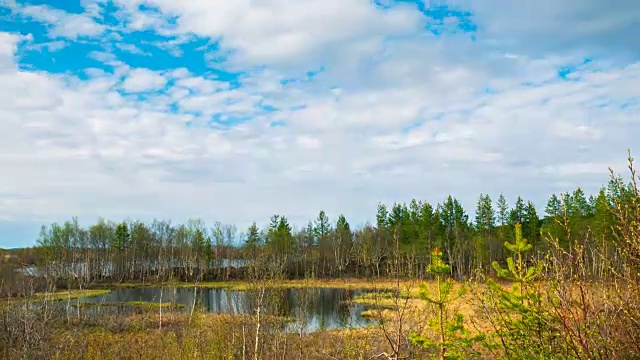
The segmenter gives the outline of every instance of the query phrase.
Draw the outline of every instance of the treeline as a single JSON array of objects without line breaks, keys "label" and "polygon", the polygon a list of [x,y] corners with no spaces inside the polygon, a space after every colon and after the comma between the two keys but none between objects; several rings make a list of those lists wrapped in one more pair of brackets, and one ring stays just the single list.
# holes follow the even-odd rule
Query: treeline
[{"label": "treeline", "polygon": [[303,229],[294,230],[285,215],[274,215],[266,229],[260,229],[255,223],[241,234],[235,226],[216,222],[210,227],[201,220],[190,220],[185,224],[175,225],[168,221],[157,220],[147,223],[140,221],[111,222],[101,219],[90,227],[82,227],[77,219],[42,227],[36,251],[41,270],[56,277],[90,281],[160,280],[175,279],[184,281],[244,278],[243,265],[260,254],[267,253],[288,278],[318,278],[356,276],[379,277],[391,275],[421,277],[430,258],[431,249],[440,247],[454,277],[461,279],[480,271],[491,274],[493,261],[504,262],[506,258],[503,243],[512,239],[514,224],[522,224],[523,233],[539,256],[546,253],[549,243],[542,238],[556,238],[562,248],[572,250],[577,240],[585,247],[589,269],[594,276],[603,276],[605,269],[599,260],[603,252],[615,257],[614,244],[616,236],[614,229],[615,211],[614,199],[631,199],[633,184],[624,184],[620,178],[613,177],[596,195],[587,196],[580,187],[568,193],[551,196],[545,208],[544,216],[539,216],[533,203],[519,196],[511,206],[501,194],[495,203],[488,194],[480,194],[473,219],[458,200],[451,195],[438,205],[413,199],[409,204],[378,205],[375,224],[367,224],[359,229],[353,229],[343,214],[332,220],[323,211]]}]

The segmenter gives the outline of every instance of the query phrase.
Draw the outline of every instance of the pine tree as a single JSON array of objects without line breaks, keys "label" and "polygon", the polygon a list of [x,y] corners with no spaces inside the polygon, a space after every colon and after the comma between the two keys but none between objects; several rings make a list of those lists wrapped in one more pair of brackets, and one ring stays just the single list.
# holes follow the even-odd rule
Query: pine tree
[{"label": "pine tree", "polygon": [[513,243],[507,242],[504,243],[505,248],[514,255],[507,258],[507,268],[502,268],[497,261],[493,261],[492,265],[496,271],[498,276],[518,283],[521,296],[525,290],[524,287],[532,282],[541,274],[543,263],[541,262],[535,266],[527,267],[526,254],[531,251],[533,247],[527,240],[523,238],[521,224],[517,223],[515,226],[515,239]]},{"label": "pine tree", "polygon": [[317,245],[317,240],[314,227],[312,221],[309,221],[306,228],[306,233],[307,237],[306,246],[309,247],[313,247]]},{"label": "pine tree", "polygon": [[522,197],[518,196],[514,207],[509,213],[509,220],[511,225],[515,225],[517,223],[522,223],[524,220],[525,209],[525,205],[524,201]]},{"label": "pine tree", "polygon": [[[495,314],[489,321],[495,330],[490,338],[499,339],[492,343],[485,343],[489,348],[502,347],[507,358],[549,358],[546,346],[549,336],[553,336],[552,332],[548,331],[549,317],[548,311],[542,304],[542,294],[540,290],[531,286],[541,275],[545,263],[539,262],[534,266],[528,266],[527,255],[532,249],[532,245],[522,236],[521,224],[515,224],[515,240],[511,242],[505,242],[504,246],[513,255],[507,258],[507,267],[503,268],[496,262],[492,263],[498,277],[514,282],[507,290],[493,280],[488,280],[490,299],[487,303]],[[536,336],[532,336],[535,332]]]},{"label": "pine tree", "polygon": [[474,343],[483,339],[483,336],[471,336],[470,332],[465,328],[463,315],[456,311],[451,312],[450,307],[451,303],[463,296],[466,289],[462,286],[454,292],[455,281],[449,277],[452,268],[443,261],[443,255],[436,247],[432,253],[431,263],[426,269],[426,273],[435,277],[435,291],[430,290],[428,283],[424,282],[420,285],[419,297],[436,307],[436,317],[429,322],[429,327],[437,336],[435,341],[427,334],[411,334],[410,339],[414,344],[418,344],[425,348],[437,348],[438,358],[442,360],[447,359],[467,358],[472,355],[471,348]]},{"label": "pine tree", "polygon": [[524,213],[523,231],[525,237],[530,240],[532,244],[538,244],[540,231],[539,224],[539,220],[535,206],[531,201],[528,201]]},{"label": "pine tree", "polygon": [[378,229],[387,229],[389,225],[389,214],[386,205],[380,203],[377,208],[376,221],[376,225]]},{"label": "pine tree", "polygon": [[245,240],[245,246],[248,248],[252,249],[256,249],[260,244],[261,240],[259,230],[255,222],[253,222],[249,227],[247,231],[247,236]]},{"label": "pine tree", "polygon": [[474,251],[476,255],[476,268],[483,268],[486,264],[487,252],[487,248],[491,248],[491,239],[493,230],[495,223],[495,212],[493,208],[491,199],[489,195],[480,194],[478,201],[475,218],[476,222],[475,226],[477,231],[476,240],[476,245]]},{"label": "pine tree", "polygon": [[476,214],[475,213],[476,221],[476,229],[484,233],[490,234],[495,224],[495,212],[493,208],[491,199],[489,195],[480,194],[477,205]]},{"label": "pine tree", "polygon": [[328,236],[331,231],[331,227],[330,222],[328,217],[324,211],[320,211],[320,212],[315,222],[315,227],[314,232],[319,241],[323,240],[327,236]]},{"label": "pine tree", "polygon": [[547,217],[552,218],[559,217],[562,215],[561,208],[561,202],[557,195],[556,194],[552,194],[552,195],[548,201],[546,206],[545,208],[545,212],[547,215]]},{"label": "pine tree", "polygon": [[594,209],[593,230],[597,239],[605,241],[611,241],[613,237],[613,231],[614,221],[613,210],[607,196],[604,188],[601,188],[595,202]]},{"label": "pine tree", "polygon": [[118,224],[115,231],[115,237],[113,245],[114,248],[121,251],[129,246],[130,238],[129,228],[127,223],[123,222]]},{"label": "pine tree", "polygon": [[501,226],[507,225],[509,218],[508,219],[509,214],[509,208],[506,199],[503,194],[500,194],[500,195],[497,202],[498,214],[498,220]]},{"label": "pine tree", "polygon": [[590,216],[591,210],[585,194],[583,190],[579,186],[571,196],[572,212],[574,216],[585,217]]}]

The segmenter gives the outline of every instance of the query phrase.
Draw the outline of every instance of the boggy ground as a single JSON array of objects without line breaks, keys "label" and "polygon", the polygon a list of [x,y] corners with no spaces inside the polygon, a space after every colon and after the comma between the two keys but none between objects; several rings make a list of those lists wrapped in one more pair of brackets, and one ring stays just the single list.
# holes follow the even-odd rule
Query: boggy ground
[{"label": "boggy ground", "polygon": [[[37,341],[30,339],[26,343],[36,341],[27,347],[14,346],[0,350],[2,358],[75,359],[366,359],[389,352],[388,336],[397,331],[397,325],[392,316],[399,306],[406,308],[406,317],[403,321],[403,351],[411,358],[427,358],[424,350],[412,344],[405,338],[412,329],[419,330],[425,323],[424,311],[428,311],[423,301],[418,298],[418,281],[343,279],[338,280],[293,280],[270,282],[268,286],[278,288],[337,288],[379,290],[379,296],[368,294],[353,300],[371,306],[370,317],[385,321],[385,326],[375,325],[365,328],[315,331],[311,333],[283,331],[283,322],[292,320],[262,314],[260,325],[258,353],[255,357],[256,328],[257,320],[255,315],[236,315],[163,311],[161,316],[159,307],[143,306],[141,311],[128,315],[77,318],[42,314],[42,327],[34,323],[32,332]],[[62,301],[103,294],[109,289],[78,290],[36,294],[33,300],[46,299],[53,301]],[[199,283],[198,287],[246,290],[253,288],[251,283],[235,281]],[[162,284],[156,283],[129,283],[109,286],[113,288],[119,286],[177,286],[194,287],[193,283],[167,283]],[[18,320],[21,314],[14,314]],[[9,311],[16,309],[4,308]]]},{"label": "boggy ground", "polygon": [[[56,358],[61,359],[254,359],[255,327],[249,317],[214,314],[199,314],[190,321],[188,314],[169,314],[163,318],[163,328],[158,328],[158,315],[129,317],[126,321],[120,320],[124,325],[114,324],[79,328],[71,330],[61,330],[56,337],[55,342],[67,342],[68,346],[60,352]],[[363,329],[352,329],[316,332],[308,334],[285,333],[276,330],[279,319],[265,318],[261,332],[258,359],[365,359],[384,351],[384,336],[377,328]]]}]

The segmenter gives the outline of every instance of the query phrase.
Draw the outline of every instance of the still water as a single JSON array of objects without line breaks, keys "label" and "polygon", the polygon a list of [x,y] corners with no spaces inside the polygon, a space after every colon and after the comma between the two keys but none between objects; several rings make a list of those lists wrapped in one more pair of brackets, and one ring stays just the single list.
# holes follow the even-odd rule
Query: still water
[{"label": "still water", "polygon": [[[284,288],[267,290],[263,306],[265,313],[287,317],[293,320],[288,326],[290,330],[302,328],[306,332],[324,329],[331,329],[351,327],[363,327],[373,323],[360,315],[366,306],[354,304],[349,300],[366,291],[334,288]],[[251,291],[244,291],[221,289],[198,289],[177,287],[160,289],[160,288],[121,288],[115,289],[109,294],[83,299],[88,303],[123,303],[140,301],[147,302],[161,302],[182,305],[181,311],[191,311],[195,301],[195,306],[205,312],[235,314],[248,314],[254,312],[256,301],[255,293]],[[110,306],[105,307],[95,307],[92,311],[115,311]],[[120,306],[118,311],[127,311]]]}]

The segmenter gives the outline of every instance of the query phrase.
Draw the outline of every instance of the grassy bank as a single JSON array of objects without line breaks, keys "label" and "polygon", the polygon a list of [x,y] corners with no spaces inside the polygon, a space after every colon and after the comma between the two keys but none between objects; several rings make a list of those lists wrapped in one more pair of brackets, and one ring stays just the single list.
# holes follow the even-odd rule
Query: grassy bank
[{"label": "grassy bank", "polygon": [[[100,296],[108,294],[113,290],[109,289],[87,289],[81,290],[76,289],[72,290],[62,290],[54,292],[41,292],[33,294],[33,297],[28,300],[33,300],[38,301],[45,300],[49,301],[76,300],[82,298],[86,298]],[[16,298],[5,298],[0,300],[12,302],[19,301],[25,299],[20,297]]]},{"label": "grassy bank", "polygon": [[[399,282],[389,279],[377,279],[373,280],[353,278],[348,278],[344,279],[328,279],[279,280],[267,283],[267,287],[272,288],[330,288],[351,289],[374,290],[389,290],[397,288]],[[194,285],[200,288],[217,288],[243,291],[251,289],[254,285],[248,281],[229,281],[199,282],[195,284],[192,282],[181,282],[169,281],[167,282],[132,282],[108,284],[100,285],[105,288],[122,287],[194,287]],[[417,283],[414,279],[413,281],[402,281],[399,283],[402,288],[411,287],[412,289],[417,287]]]}]

